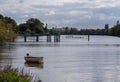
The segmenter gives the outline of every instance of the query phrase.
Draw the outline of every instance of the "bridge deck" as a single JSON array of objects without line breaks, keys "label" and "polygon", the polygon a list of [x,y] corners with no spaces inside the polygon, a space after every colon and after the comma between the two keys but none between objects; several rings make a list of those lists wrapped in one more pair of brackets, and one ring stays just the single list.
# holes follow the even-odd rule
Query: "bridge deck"
[{"label": "bridge deck", "polygon": [[57,36],[61,34],[59,34],[19,34],[19,36]]}]

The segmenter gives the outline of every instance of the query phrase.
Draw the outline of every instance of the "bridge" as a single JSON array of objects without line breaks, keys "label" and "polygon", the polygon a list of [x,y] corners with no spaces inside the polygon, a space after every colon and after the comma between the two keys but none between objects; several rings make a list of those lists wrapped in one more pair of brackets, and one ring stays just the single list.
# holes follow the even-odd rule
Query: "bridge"
[{"label": "bridge", "polygon": [[27,37],[36,37],[36,42],[39,42],[39,37],[42,36],[46,36],[46,38],[47,42],[51,42],[51,36],[54,36],[54,42],[60,42],[60,34],[19,34],[19,36],[23,36],[24,38],[24,42],[27,42]]}]

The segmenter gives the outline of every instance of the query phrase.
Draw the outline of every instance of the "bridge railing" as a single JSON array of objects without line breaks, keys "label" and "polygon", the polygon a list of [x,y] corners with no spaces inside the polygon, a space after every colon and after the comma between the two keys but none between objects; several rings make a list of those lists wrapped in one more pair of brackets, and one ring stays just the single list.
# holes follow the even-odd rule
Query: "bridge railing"
[{"label": "bridge railing", "polygon": [[18,36],[57,36],[61,34],[59,34],[18,34]]}]

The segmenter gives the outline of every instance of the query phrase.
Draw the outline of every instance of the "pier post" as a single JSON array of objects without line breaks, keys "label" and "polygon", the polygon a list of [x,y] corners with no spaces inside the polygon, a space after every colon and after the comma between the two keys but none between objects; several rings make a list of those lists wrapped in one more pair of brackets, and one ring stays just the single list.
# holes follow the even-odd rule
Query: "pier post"
[{"label": "pier post", "polygon": [[60,42],[60,35],[54,35],[54,42]]},{"label": "pier post", "polygon": [[58,35],[58,42],[60,42],[60,35]]},{"label": "pier post", "polygon": [[51,42],[51,35],[47,35],[47,42]]},{"label": "pier post", "polygon": [[25,34],[24,38],[24,42],[27,42],[27,36]]},{"label": "pier post", "polygon": [[39,42],[39,37],[40,36],[36,35],[36,42]]},{"label": "pier post", "polygon": [[88,35],[88,41],[90,41],[90,35]]}]

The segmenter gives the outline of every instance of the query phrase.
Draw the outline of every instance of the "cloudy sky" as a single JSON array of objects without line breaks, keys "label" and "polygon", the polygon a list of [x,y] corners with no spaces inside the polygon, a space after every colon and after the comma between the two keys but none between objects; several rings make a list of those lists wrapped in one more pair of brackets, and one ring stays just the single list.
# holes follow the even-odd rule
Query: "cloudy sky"
[{"label": "cloudy sky", "polygon": [[65,26],[81,28],[103,28],[105,24],[109,24],[111,26],[115,25],[116,21],[120,19],[120,0],[0,0],[0,13],[5,16],[8,16],[16,20],[18,24],[23,23],[28,20],[28,19],[33,17],[36,18],[37,18],[44,23],[47,23],[49,28],[54,27],[65,27]]}]

